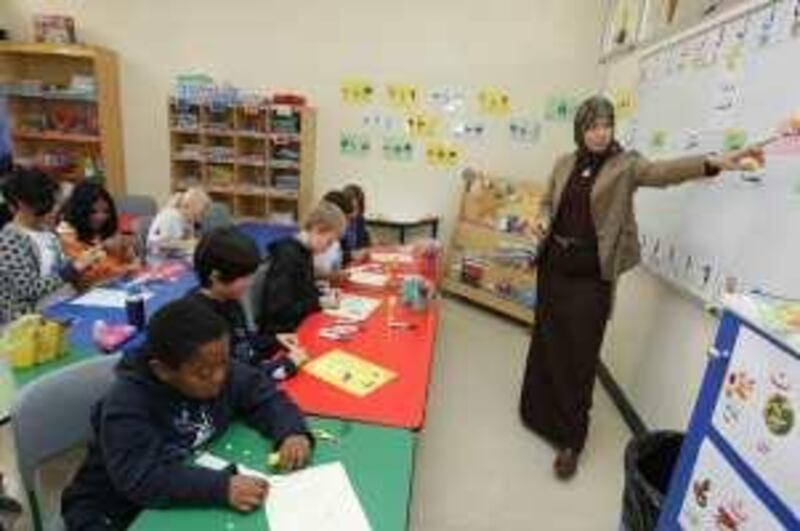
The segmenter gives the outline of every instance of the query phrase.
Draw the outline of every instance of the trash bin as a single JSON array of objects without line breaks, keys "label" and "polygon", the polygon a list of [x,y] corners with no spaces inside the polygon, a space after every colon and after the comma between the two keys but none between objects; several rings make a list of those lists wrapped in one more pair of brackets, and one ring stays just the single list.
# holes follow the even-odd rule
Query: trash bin
[{"label": "trash bin", "polygon": [[624,459],[625,465],[625,480],[623,500],[622,529],[626,531],[651,531],[655,529],[669,486],[672,474],[678,459],[684,437],[683,433],[671,431],[657,431],[632,439],[627,445]]}]

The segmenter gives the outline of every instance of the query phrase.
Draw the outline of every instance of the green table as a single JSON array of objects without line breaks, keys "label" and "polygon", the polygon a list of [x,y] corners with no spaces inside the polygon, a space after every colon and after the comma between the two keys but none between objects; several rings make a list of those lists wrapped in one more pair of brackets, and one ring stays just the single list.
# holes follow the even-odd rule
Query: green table
[{"label": "green table", "polygon": [[[311,427],[326,430],[338,438],[337,442],[319,440],[312,464],[322,464],[340,460],[345,468],[373,529],[377,531],[406,531],[413,465],[414,437],[410,431],[332,419],[309,418]],[[130,528],[136,531],[156,530],[227,531],[261,531],[269,529],[263,509],[244,515],[228,510],[217,508],[190,509],[178,508],[167,510],[149,510],[142,513]],[[253,430],[242,424],[236,424],[210,446],[209,451],[216,456],[266,472],[266,456],[270,450],[270,443]]]}]

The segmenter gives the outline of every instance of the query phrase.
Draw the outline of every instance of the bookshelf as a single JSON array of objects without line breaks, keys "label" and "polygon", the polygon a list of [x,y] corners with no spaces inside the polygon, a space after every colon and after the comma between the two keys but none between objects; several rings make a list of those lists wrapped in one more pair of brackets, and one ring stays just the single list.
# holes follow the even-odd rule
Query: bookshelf
[{"label": "bookshelf", "polygon": [[111,193],[118,197],[124,194],[126,189],[117,61],[115,53],[100,47],[78,44],[26,43],[0,42],[0,90],[7,106],[15,161],[18,165],[44,170],[63,182],[77,182],[86,177],[102,178]]},{"label": "bookshelf", "polygon": [[266,97],[256,103],[241,98],[226,104],[215,104],[210,98],[181,99],[173,96],[169,102],[171,181],[173,192],[197,185],[203,186],[214,200],[228,205],[236,218],[290,222],[296,222],[304,216],[312,199],[315,147],[315,109],[305,105],[271,103]]}]

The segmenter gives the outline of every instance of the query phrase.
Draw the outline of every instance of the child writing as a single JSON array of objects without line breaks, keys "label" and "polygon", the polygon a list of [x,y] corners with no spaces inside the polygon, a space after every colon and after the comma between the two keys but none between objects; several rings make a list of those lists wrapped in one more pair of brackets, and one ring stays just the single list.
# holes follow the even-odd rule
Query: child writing
[{"label": "child writing", "polygon": [[346,223],[346,219],[340,208],[323,200],[308,216],[300,233],[275,242],[269,247],[268,266],[264,280],[260,301],[261,309],[258,322],[260,333],[273,335],[295,331],[305,318],[321,308],[321,294],[315,283],[314,256],[324,253],[342,236]]},{"label": "child writing", "polygon": [[[337,282],[343,279],[342,268],[347,265],[350,259],[350,250],[344,237],[333,243],[327,250],[314,256],[314,267],[317,278],[330,281]],[[354,212],[352,203],[341,190],[333,190],[328,192],[324,195],[322,200],[337,206],[345,216],[346,226]]]},{"label": "child writing", "polygon": [[228,506],[245,513],[261,506],[268,492],[267,482],[226,470],[213,470],[191,465],[190,460],[195,451],[224,431],[238,417],[274,442],[280,453],[280,464],[285,471],[303,467],[311,454],[312,440],[302,415],[294,403],[259,371],[229,357],[229,340],[226,322],[207,307],[192,299],[184,298],[168,304],[154,314],[148,325],[146,345],[141,350],[126,356],[118,366],[116,380],[107,394],[92,410],[93,437],[85,460],[62,497],[62,514],[68,530],[98,529],[125,530],[143,508],[163,508],[181,506]]},{"label": "child writing", "polygon": [[136,270],[132,239],[118,233],[118,220],[114,202],[108,191],[98,184],[86,181],[76,186],[63,209],[62,220],[57,229],[64,252],[70,258],[75,259],[89,250],[99,247],[105,252],[99,259],[81,274],[82,284],[95,284]]},{"label": "child writing", "polygon": [[202,237],[195,250],[194,267],[201,287],[187,296],[211,309],[227,322],[230,332],[230,353],[232,357],[259,368],[275,380],[283,380],[296,374],[297,367],[307,359],[303,352],[292,348],[287,355],[283,355],[281,346],[272,337],[262,336],[251,329],[241,301],[250,288],[252,277],[261,262],[257,247],[253,241],[234,227],[215,229]]},{"label": "child writing", "polygon": [[58,186],[44,173],[17,169],[4,183],[3,194],[12,218],[0,231],[0,323],[6,323],[24,314],[35,311],[38,304],[64,286],[66,282],[77,283],[81,273],[89,268],[103,254],[100,248],[90,248],[71,261],[64,257],[58,238],[52,230],[52,212],[55,207]]},{"label": "child writing", "polygon": [[175,249],[181,250],[193,246],[196,236],[196,227],[203,215],[211,204],[211,200],[205,191],[199,187],[194,187],[172,196],[165,207],[155,216],[148,232],[147,243],[148,249],[157,252]]}]

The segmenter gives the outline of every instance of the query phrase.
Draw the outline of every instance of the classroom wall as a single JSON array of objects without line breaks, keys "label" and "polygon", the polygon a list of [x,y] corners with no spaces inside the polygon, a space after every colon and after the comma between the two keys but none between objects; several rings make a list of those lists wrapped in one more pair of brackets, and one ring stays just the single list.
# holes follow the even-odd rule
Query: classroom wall
[{"label": "classroom wall", "polygon": [[[591,92],[601,86],[602,78],[597,59],[604,0],[499,0],[489,3],[479,0],[409,0],[391,3],[368,0],[297,0],[292,2],[269,0],[239,0],[227,3],[216,0],[4,0],[10,13],[10,24],[15,36],[29,37],[32,13],[51,12],[75,15],[80,39],[113,49],[120,55],[127,175],[130,192],[148,192],[163,197],[168,193],[168,139],[165,103],[175,74],[197,69],[246,88],[267,87],[302,91],[319,108],[316,194],[352,179],[364,183],[374,210],[389,214],[447,213],[450,218],[460,181],[457,171],[433,171],[421,163],[412,165],[386,164],[378,151],[367,162],[342,158],[337,150],[340,130],[358,124],[361,114],[340,103],[339,81],[346,76],[363,76],[378,83],[411,82],[425,86],[448,84],[471,88],[497,84],[508,89],[516,105],[542,113],[545,99],[551,93],[580,90]],[[571,127],[560,125],[547,128],[542,143],[532,148],[513,147],[507,140],[470,148],[472,162],[483,168],[517,178],[544,179],[557,153],[571,145]]]}]

